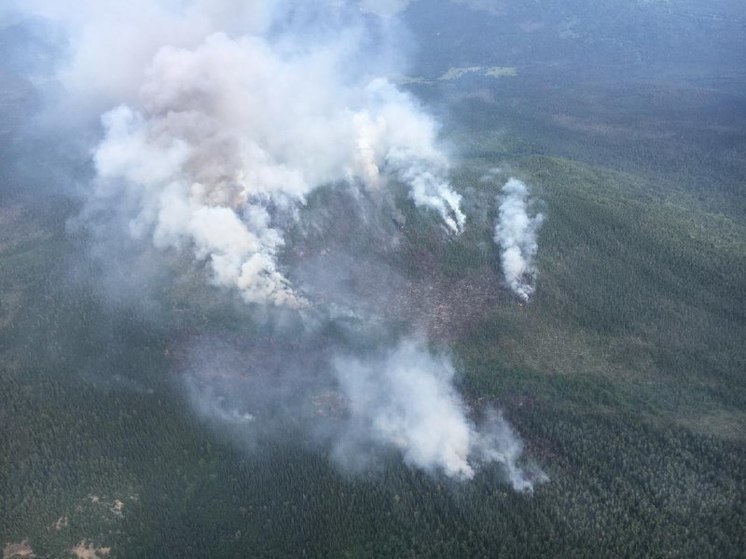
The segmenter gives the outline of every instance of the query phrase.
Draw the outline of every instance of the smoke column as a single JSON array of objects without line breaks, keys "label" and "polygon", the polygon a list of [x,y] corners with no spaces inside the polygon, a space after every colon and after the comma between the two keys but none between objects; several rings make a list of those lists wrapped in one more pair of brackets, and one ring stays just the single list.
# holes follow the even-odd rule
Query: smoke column
[{"label": "smoke column", "polygon": [[505,281],[513,292],[524,301],[528,301],[535,289],[534,284],[537,272],[533,263],[538,249],[537,233],[545,217],[539,213],[532,217],[528,214],[528,202],[529,194],[526,185],[518,179],[510,178],[503,187],[499,202],[498,221],[496,225],[494,239],[501,249],[501,262]]}]

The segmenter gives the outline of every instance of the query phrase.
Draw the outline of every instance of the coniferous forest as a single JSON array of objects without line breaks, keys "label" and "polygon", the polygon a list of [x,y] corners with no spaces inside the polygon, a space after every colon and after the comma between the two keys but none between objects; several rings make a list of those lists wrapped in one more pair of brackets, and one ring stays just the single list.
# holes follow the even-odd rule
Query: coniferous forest
[{"label": "coniferous forest", "polygon": [[[321,285],[326,266],[359,265],[359,272],[320,295],[333,302],[363,295],[370,314],[381,318],[361,340],[354,315],[322,324],[309,343],[283,316],[272,318],[210,279],[205,262],[171,249],[97,260],[100,249],[81,222],[92,162],[76,160],[74,144],[36,137],[23,130],[46,102],[22,69],[49,56],[23,19],[0,26],[0,51],[9,54],[0,69],[0,456],[0,541],[4,557],[168,558],[227,557],[745,557],[746,549],[746,70],[743,63],[745,10],[734,2],[639,2],[567,0],[542,3],[413,0],[399,16],[406,27],[409,67],[391,80],[439,118],[439,141],[450,148],[449,182],[460,195],[467,224],[460,235],[449,235],[433,210],[416,206],[401,177],[391,182],[391,198],[380,203],[333,183],[310,193],[288,224],[276,258],[291,282]],[[488,408],[499,410],[523,446],[518,465],[534,479],[533,491],[514,490],[504,463],[484,463],[467,481],[411,465],[395,447],[358,449],[362,467],[340,465],[335,446],[305,424],[346,413],[333,388],[286,387],[285,368],[312,370],[328,356],[323,348],[354,347],[362,353],[412,332],[427,338],[427,346],[448,356],[455,372],[453,383],[472,419]],[[531,188],[531,211],[545,216],[537,233],[535,290],[526,302],[509,290],[495,235],[502,185],[513,176]],[[227,419],[201,407],[203,387],[235,386],[223,378],[236,361],[243,376],[257,373],[271,390],[247,395],[260,419]],[[202,352],[241,346],[236,358],[203,362]],[[276,420],[271,430],[258,427],[265,406]],[[220,406],[244,397],[237,393],[217,397]]]}]

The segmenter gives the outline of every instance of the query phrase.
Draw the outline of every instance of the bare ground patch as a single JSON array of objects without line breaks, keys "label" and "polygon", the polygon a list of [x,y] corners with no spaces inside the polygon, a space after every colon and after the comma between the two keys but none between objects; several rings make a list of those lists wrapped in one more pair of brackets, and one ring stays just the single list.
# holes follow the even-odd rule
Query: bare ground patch
[{"label": "bare ground patch", "polygon": [[19,543],[8,543],[4,546],[3,553],[3,559],[19,559],[36,557],[27,540],[24,540]]},{"label": "bare ground patch", "polygon": [[[96,495],[90,494],[87,498],[91,503],[105,508],[115,516],[120,518],[123,517],[123,513],[126,503],[121,500],[116,498],[111,501],[108,500]],[[131,496],[130,499],[136,499],[136,496]]]},{"label": "bare ground patch", "polygon": [[68,527],[69,520],[67,515],[63,515],[58,518],[51,526],[55,531],[59,531],[64,528]]},{"label": "bare ground patch", "polygon": [[105,559],[110,554],[111,548],[109,547],[96,547],[95,544],[86,540],[82,540],[70,549],[70,553],[79,559]]}]

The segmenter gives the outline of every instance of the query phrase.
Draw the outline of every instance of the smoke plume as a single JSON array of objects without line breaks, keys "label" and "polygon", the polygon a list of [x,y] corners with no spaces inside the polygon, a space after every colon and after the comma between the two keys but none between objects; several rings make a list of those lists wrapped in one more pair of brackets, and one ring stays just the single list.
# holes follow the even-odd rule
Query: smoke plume
[{"label": "smoke plume", "polygon": [[500,415],[492,414],[481,429],[468,419],[468,409],[453,385],[455,372],[451,362],[443,356],[432,356],[420,342],[405,339],[399,346],[378,360],[362,360],[357,357],[337,358],[332,366],[348,407],[350,418],[347,434],[337,448],[337,454],[353,451],[357,452],[371,442],[398,450],[406,463],[426,471],[443,473],[450,477],[464,480],[473,478],[477,465],[494,462],[505,466],[512,486],[517,490],[532,490],[533,484],[517,464],[522,452],[522,446]]},{"label": "smoke plume", "polygon": [[[456,372],[448,356],[431,352],[421,338],[405,338],[391,347],[370,351],[352,351],[355,340],[332,341],[322,330],[304,328],[290,332],[276,331],[262,339],[227,341],[205,338],[192,342],[185,377],[188,394],[198,412],[207,419],[233,432],[242,440],[255,445],[278,436],[316,441],[346,471],[366,470],[386,453],[395,453],[409,466],[431,473],[463,481],[472,479],[480,469],[491,464],[499,466],[510,484],[516,491],[532,491],[535,484],[548,479],[541,471],[522,460],[522,443],[502,416],[489,408],[479,410],[466,403],[455,387]],[[362,341],[370,335],[361,324],[348,330],[347,335]]]},{"label": "smoke plume", "polygon": [[[454,385],[454,368],[446,358],[431,355],[424,343],[388,338],[388,349],[373,356],[350,348],[377,345],[367,337],[373,321],[365,310],[385,300],[386,281],[377,286],[374,304],[353,305],[355,312],[337,309],[316,295],[332,290],[344,273],[331,267],[315,290],[290,281],[303,277],[304,250],[287,248],[290,230],[302,236],[304,215],[315,190],[345,190],[382,211],[396,207],[397,194],[404,188],[414,206],[433,215],[449,235],[461,233],[466,223],[460,196],[449,183],[450,159],[438,141],[438,126],[413,97],[388,81],[391,25],[407,2],[263,0],[133,0],[127,3],[62,0],[28,0],[15,9],[44,18],[63,31],[68,41],[56,78],[61,92],[51,110],[69,116],[66,126],[80,126],[96,114],[99,138],[90,149],[94,177],[79,220],[91,234],[95,254],[126,261],[132,246],[143,246],[142,254],[187,257],[204,268],[213,284],[241,295],[254,335],[238,340],[192,341],[183,364],[186,392],[200,415],[248,438],[299,430],[316,435],[342,464],[355,448],[378,448],[398,452],[409,466],[463,480],[472,478],[481,463],[503,464],[516,490],[532,488],[518,464],[522,445],[499,415],[478,426]],[[403,230],[399,214],[367,220],[328,211],[323,215],[346,232],[335,235],[343,254],[356,255],[348,230],[358,235],[384,233]],[[271,333],[272,320],[288,323],[289,332]],[[501,222],[510,222],[508,201],[501,206]],[[536,248],[525,251],[519,240],[519,256],[531,258]],[[324,259],[356,266],[356,259]],[[527,276],[528,263],[515,277]]]},{"label": "smoke plume", "polygon": [[[72,52],[59,77],[72,97],[108,109],[102,117],[104,137],[93,153],[97,178],[88,213],[125,202],[130,213],[123,219],[131,237],[150,240],[156,248],[191,252],[198,261],[209,263],[214,284],[237,289],[247,302],[299,307],[305,304],[278,267],[277,256],[285,241],[279,222],[293,214],[313,189],[342,181],[369,189],[385,189],[388,181],[406,182],[415,205],[436,210],[450,230],[458,233],[465,225],[459,197],[448,184],[449,159],[437,146],[437,123],[420,109],[416,101],[384,79],[350,67],[353,55],[362,49],[365,22],[354,18],[344,7],[319,9],[348,24],[341,32],[311,38],[269,30],[282,14],[271,1],[207,3],[195,0],[176,6],[164,1],[128,7],[125,14],[109,3],[89,3],[66,10],[45,2],[32,3],[42,14],[59,19],[70,31]],[[233,13],[245,28],[228,22]]]},{"label": "smoke plume", "polygon": [[495,230],[494,240],[501,247],[501,262],[505,281],[514,293],[524,301],[528,301],[535,289],[534,285],[537,273],[534,262],[538,248],[536,236],[544,218],[540,213],[530,217],[528,206],[529,193],[525,184],[516,178],[510,178],[504,186],[500,198],[498,221]]}]

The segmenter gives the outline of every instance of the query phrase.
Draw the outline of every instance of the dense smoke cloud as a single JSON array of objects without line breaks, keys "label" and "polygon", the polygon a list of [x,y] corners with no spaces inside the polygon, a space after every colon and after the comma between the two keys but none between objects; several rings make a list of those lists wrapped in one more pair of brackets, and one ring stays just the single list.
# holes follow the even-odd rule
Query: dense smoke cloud
[{"label": "dense smoke cloud", "polygon": [[537,272],[533,263],[538,249],[537,240],[537,232],[542,223],[544,218],[541,213],[530,217],[528,206],[529,193],[525,184],[518,179],[510,178],[502,189],[502,193],[499,199],[499,214],[494,239],[501,249],[501,263],[505,280],[513,292],[524,301],[528,301],[535,289],[534,284]]},{"label": "dense smoke cloud", "polygon": [[[396,207],[396,196],[402,187],[419,211],[432,213],[448,236],[461,233],[465,225],[460,196],[448,182],[450,159],[438,142],[438,123],[410,96],[385,79],[387,45],[377,49],[376,41],[389,40],[388,26],[407,2],[340,2],[159,0],[119,3],[29,0],[21,10],[44,17],[65,32],[70,44],[56,77],[64,93],[51,110],[100,118],[100,138],[91,148],[94,177],[78,222],[91,233],[94,254],[126,260],[132,246],[143,246],[142,254],[186,255],[206,269],[212,284],[242,295],[252,326],[282,318],[294,332],[229,342],[197,342],[187,351],[185,385],[198,413],[248,437],[275,436],[278,425],[304,425],[343,465],[354,447],[382,448],[399,452],[407,465],[462,480],[473,478],[479,463],[503,464],[516,490],[533,487],[518,465],[522,445],[499,416],[480,428],[454,387],[454,370],[447,358],[431,356],[424,343],[388,341],[389,350],[373,357],[350,348],[367,345],[373,304],[352,304],[349,313],[320,298],[345,273],[329,268],[321,285],[301,281],[314,273],[301,249],[294,253],[297,260],[282,259],[290,230],[301,231],[309,197],[318,189],[342,189],[384,213]],[[336,224],[354,224],[355,233],[370,234],[378,219],[377,236],[401,228],[398,214],[361,220],[363,211],[354,215],[323,215]],[[356,254],[347,238],[339,237],[340,254]],[[318,324],[334,332],[348,332],[345,340],[330,338]],[[386,281],[377,286],[375,301],[385,300]],[[356,255],[350,265],[365,261],[365,255]]]},{"label": "dense smoke cloud", "polygon": [[[382,190],[391,179],[409,184],[414,204],[436,210],[450,230],[458,233],[465,225],[459,197],[447,182],[449,160],[436,144],[437,126],[412,98],[383,79],[347,69],[353,53],[360,51],[360,23],[351,16],[347,27],[335,35],[302,40],[287,33],[269,34],[274,3],[256,1],[241,7],[235,2],[206,3],[194,1],[176,6],[168,2],[151,2],[122,11],[108,4],[90,3],[67,10],[56,4],[36,3],[42,14],[59,19],[70,28],[72,55],[59,75],[71,96],[102,107],[117,104],[103,115],[104,138],[94,153],[98,181],[90,205],[110,204],[114,198],[126,200],[131,211],[127,225],[134,238],[149,238],[160,249],[191,250],[198,260],[209,262],[216,285],[238,289],[246,301],[298,307],[306,303],[296,294],[276,264],[276,254],[283,244],[283,233],[275,223],[278,213],[291,214],[314,188],[341,181]],[[233,13],[245,26],[230,34],[221,30],[237,27],[229,19]]]}]

